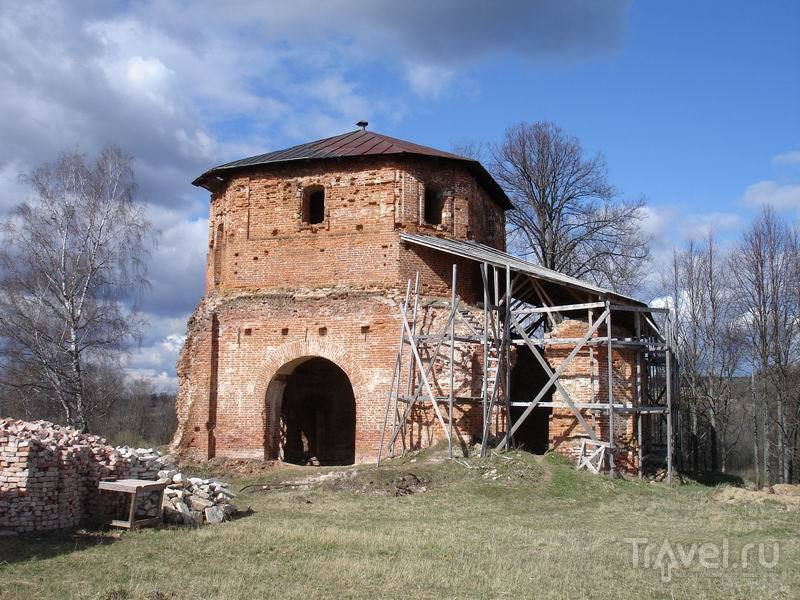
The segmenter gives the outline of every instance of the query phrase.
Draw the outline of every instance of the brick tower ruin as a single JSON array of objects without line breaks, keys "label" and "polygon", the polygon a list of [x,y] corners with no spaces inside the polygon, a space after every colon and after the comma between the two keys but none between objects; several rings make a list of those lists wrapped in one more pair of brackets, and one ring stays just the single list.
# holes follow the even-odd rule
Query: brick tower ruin
[{"label": "brick tower ruin", "polygon": [[[172,445],[179,452],[199,460],[215,457],[277,459],[300,464],[347,464],[374,459],[390,440],[386,433],[390,399],[394,398],[395,435],[405,448],[429,445],[444,437],[457,437],[465,447],[492,434],[500,439],[553,372],[536,364],[510,320],[514,310],[528,306],[526,315],[549,315],[553,324],[537,343],[548,360],[568,355],[571,347],[552,343],[563,329],[572,341],[588,331],[603,302],[625,303],[629,310],[644,310],[642,304],[505,255],[505,212],[513,205],[478,161],[361,130],[222,165],[210,170],[192,182],[211,191],[206,291],[188,324],[188,335],[178,363],[178,428]],[[608,364],[615,372],[615,402],[640,403],[642,369],[636,351],[618,349],[607,362],[596,325],[588,348],[580,348],[555,385],[585,404],[603,396]],[[561,406],[546,389],[517,426],[517,435],[537,445],[575,454],[583,436],[575,426],[591,427],[601,436],[608,427],[608,414],[598,419],[590,408]],[[621,462],[634,471],[642,462],[635,413],[627,413],[612,423],[627,446],[616,450]],[[413,344],[421,344],[415,366],[407,374],[397,350],[405,313],[410,315],[409,284],[419,280],[415,295]],[[422,348],[446,323],[450,314],[450,371],[440,365],[420,366],[425,360],[436,361],[439,354]],[[507,327],[502,348],[488,340],[489,306],[498,330]],[[495,282],[493,295],[488,292],[487,268],[509,275],[508,286]],[[630,318],[615,322],[615,329],[630,337],[635,323]],[[436,401],[449,397],[450,411],[446,428]],[[542,294],[561,307],[537,310]],[[507,370],[502,385],[492,378]],[[512,274],[518,294],[510,295]],[[401,399],[410,410],[396,408]],[[482,339],[482,349],[469,344]]]}]

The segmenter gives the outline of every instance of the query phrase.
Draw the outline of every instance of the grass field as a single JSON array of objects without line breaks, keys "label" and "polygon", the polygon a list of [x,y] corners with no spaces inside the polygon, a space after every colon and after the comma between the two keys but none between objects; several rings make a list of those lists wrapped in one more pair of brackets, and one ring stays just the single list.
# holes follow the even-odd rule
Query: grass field
[{"label": "grass field", "polygon": [[[236,503],[242,508],[250,504],[255,514],[231,522],[197,529],[167,528],[127,532],[83,532],[67,536],[0,538],[0,598],[434,598],[687,598],[799,597],[800,591],[800,514],[769,503],[758,505],[727,505],[715,499],[716,489],[693,483],[677,487],[589,475],[556,458],[510,453],[507,458],[469,459],[468,466],[423,455],[398,459],[379,469],[362,465],[352,477],[319,481],[307,489],[278,489],[241,494]],[[277,483],[334,470],[297,467],[233,479],[237,488],[256,481]],[[395,498],[382,493],[399,477],[410,473],[420,478],[428,491]],[[662,565],[682,563],[667,576],[654,564],[660,552]],[[714,547],[727,554],[726,566],[708,558]],[[633,544],[625,538],[639,538],[640,565],[634,565]],[[748,566],[739,565],[742,547],[750,545]],[[758,543],[766,543],[763,566],[758,564]],[[777,563],[771,566],[774,541],[779,545]],[[648,544],[649,567],[641,564]]]}]

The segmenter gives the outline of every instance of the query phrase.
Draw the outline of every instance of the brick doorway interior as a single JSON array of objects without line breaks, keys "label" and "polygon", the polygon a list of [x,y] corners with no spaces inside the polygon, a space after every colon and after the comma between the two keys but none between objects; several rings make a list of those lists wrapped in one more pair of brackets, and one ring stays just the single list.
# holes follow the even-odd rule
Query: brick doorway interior
[{"label": "brick doorway interior", "polygon": [[320,357],[309,357],[291,363],[280,370],[282,394],[268,394],[268,399],[275,403],[272,408],[279,424],[277,445],[280,458],[285,462],[304,465],[347,465],[355,463],[355,400],[352,386],[345,372],[331,361]]},{"label": "brick doorway interior", "polygon": [[[520,346],[517,352],[516,360],[511,373],[511,424],[514,424],[525,410],[525,406],[513,406],[514,402],[523,403],[530,402],[535,392],[543,387],[549,378],[531,351],[527,346]],[[548,450],[550,445],[550,434],[549,427],[551,408],[539,407],[534,409],[528,418],[520,425],[513,438],[513,445],[533,453],[542,454]],[[541,400],[545,402],[552,402],[552,388]]]}]

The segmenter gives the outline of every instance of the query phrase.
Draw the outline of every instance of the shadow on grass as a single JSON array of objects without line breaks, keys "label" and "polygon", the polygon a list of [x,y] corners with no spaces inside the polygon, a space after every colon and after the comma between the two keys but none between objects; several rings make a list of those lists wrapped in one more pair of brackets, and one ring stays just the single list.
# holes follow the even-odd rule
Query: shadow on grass
[{"label": "shadow on grass", "polygon": [[712,487],[715,487],[721,484],[725,484],[737,487],[742,487],[746,484],[744,480],[741,476],[717,472],[703,471],[699,472],[683,471],[681,475],[699,484]]},{"label": "shadow on grass", "polygon": [[3,550],[0,554],[0,571],[3,564],[8,564],[33,560],[41,560],[100,546],[106,546],[118,541],[118,538],[104,532],[79,530],[70,532],[52,532],[36,534],[21,534],[17,536],[3,538],[2,543]]}]

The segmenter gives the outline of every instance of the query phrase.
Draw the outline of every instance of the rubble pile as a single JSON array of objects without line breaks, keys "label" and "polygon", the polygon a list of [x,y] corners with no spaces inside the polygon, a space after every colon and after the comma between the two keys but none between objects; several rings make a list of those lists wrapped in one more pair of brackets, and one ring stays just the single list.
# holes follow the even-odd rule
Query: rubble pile
[{"label": "rubble pile", "polygon": [[175,470],[165,470],[158,473],[159,479],[172,481],[165,490],[163,501],[163,517],[165,521],[180,524],[220,523],[236,514],[238,508],[231,502],[236,495],[230,488],[229,484],[213,479],[203,479],[195,477],[188,477]]},{"label": "rubble pile", "polygon": [[[171,480],[164,497],[164,519],[177,523],[218,522],[237,511],[231,502],[234,495],[223,482],[189,478],[173,469],[170,460],[153,448],[110,447],[104,438],[45,421],[28,422],[4,418],[0,422],[0,534],[71,528],[86,523],[103,522],[110,513],[118,510],[125,499],[119,495],[99,494],[98,485],[99,481],[131,478],[155,480],[161,478]],[[139,503],[138,516],[157,516],[158,493],[149,492]]]}]

